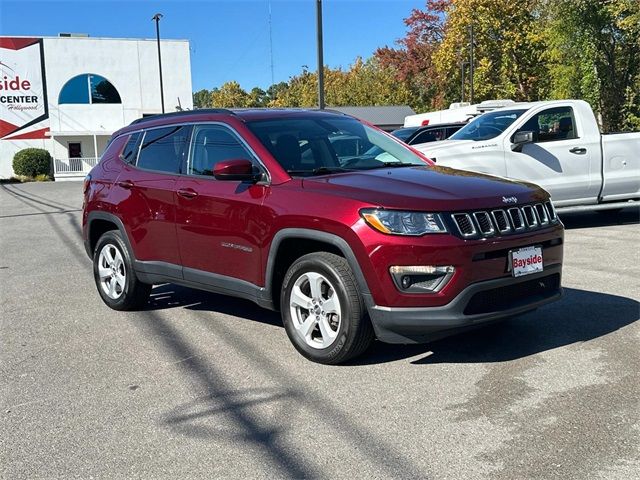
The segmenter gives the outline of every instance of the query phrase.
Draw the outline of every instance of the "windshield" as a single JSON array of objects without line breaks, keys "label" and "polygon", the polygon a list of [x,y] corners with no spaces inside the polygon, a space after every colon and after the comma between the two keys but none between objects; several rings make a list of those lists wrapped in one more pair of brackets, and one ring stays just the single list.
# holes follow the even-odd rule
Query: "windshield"
[{"label": "windshield", "polygon": [[476,141],[492,139],[503,133],[509,125],[510,125],[527,110],[523,109],[521,110],[515,110],[497,111],[486,113],[476,118],[449,138],[451,140],[472,140]]},{"label": "windshield", "polygon": [[247,126],[288,173],[293,176],[303,176],[344,172],[345,171],[392,167],[399,167],[415,165],[423,166],[427,165],[425,161],[409,149],[387,135],[352,118],[329,115],[311,115],[306,117],[260,120],[248,122]]}]

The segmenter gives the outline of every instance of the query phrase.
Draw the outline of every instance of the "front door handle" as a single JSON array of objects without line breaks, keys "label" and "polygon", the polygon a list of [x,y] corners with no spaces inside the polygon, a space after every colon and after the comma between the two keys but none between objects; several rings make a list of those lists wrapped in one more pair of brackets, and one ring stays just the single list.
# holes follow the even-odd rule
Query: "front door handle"
[{"label": "front door handle", "polygon": [[187,199],[192,199],[196,197],[197,197],[198,193],[194,190],[190,188],[186,188],[182,189],[178,189],[177,194]]},{"label": "front door handle", "polygon": [[126,189],[130,189],[134,187],[134,183],[129,180],[122,180],[124,181],[119,181],[117,182],[119,186]]},{"label": "front door handle", "polygon": [[583,147],[575,147],[569,150],[571,153],[578,154],[585,154],[587,151],[587,149]]}]

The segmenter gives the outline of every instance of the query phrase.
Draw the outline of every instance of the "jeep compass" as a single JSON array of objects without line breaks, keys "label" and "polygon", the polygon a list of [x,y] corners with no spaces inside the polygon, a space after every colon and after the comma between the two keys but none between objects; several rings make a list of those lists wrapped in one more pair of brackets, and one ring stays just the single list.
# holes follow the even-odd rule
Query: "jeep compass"
[{"label": "jeep compass", "polygon": [[[83,234],[86,251],[91,258],[97,291],[107,306],[121,311],[145,307],[153,284],[169,282],[251,300],[268,309],[280,311],[287,335],[296,349],[310,360],[330,364],[341,363],[362,353],[374,339],[391,343],[423,342],[534,309],[560,298],[564,231],[547,192],[529,183],[440,167],[394,137],[349,116],[325,111],[293,110],[216,110],[180,112],[143,118],[115,132],[100,162],[87,176],[84,186]],[[359,148],[338,148],[338,140],[348,138]]]}]

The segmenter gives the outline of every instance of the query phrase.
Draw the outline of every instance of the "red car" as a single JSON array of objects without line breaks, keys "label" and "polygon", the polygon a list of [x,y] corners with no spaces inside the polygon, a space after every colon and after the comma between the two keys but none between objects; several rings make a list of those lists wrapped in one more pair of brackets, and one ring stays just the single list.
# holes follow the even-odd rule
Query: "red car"
[{"label": "red car", "polygon": [[[145,307],[153,284],[170,282],[252,300],[267,309],[280,310],[287,334],[298,351],[311,360],[331,364],[343,362],[363,352],[375,338],[390,343],[420,343],[473,326],[525,312],[560,298],[564,231],[546,192],[536,185],[437,166],[394,137],[346,115],[321,111],[289,110],[198,110],[142,118],[115,133],[99,164],[89,173],[84,186],[83,236],[87,253],[93,260],[95,281],[100,296],[111,309],[126,310]],[[340,157],[330,141],[340,135],[358,137],[376,147],[372,153]]]}]

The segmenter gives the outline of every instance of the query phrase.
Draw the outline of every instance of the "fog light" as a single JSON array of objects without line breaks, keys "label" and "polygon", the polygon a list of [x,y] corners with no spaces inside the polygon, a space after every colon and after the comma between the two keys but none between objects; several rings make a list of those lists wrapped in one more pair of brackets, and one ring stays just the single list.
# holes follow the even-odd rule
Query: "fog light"
[{"label": "fog light", "polygon": [[395,285],[401,292],[410,293],[436,293],[444,288],[454,274],[455,270],[454,266],[392,266],[389,270]]}]

